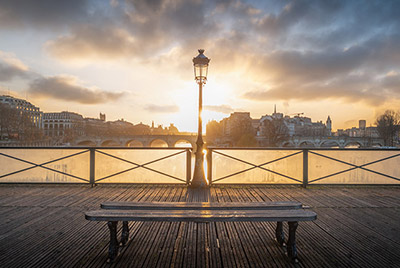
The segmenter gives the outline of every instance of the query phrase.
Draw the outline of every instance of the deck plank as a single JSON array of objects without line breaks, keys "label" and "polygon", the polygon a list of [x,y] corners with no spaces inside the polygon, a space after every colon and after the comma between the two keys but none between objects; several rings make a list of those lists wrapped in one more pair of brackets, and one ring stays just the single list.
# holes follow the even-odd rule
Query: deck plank
[{"label": "deck plank", "polygon": [[[295,186],[231,185],[216,185],[207,190],[195,191],[180,185],[152,185],[146,184],[124,185],[109,185],[103,184],[95,187],[71,185],[0,185],[0,260],[3,267],[110,267],[106,263],[109,238],[108,227],[102,222],[86,221],[83,216],[85,211],[97,209],[102,201],[136,201],[149,202],[154,201],[177,202],[196,201],[231,202],[290,201],[302,202],[318,214],[318,220],[299,224],[297,242],[300,262],[298,267],[390,267],[397,263],[400,253],[400,187],[336,187],[313,186],[306,189]],[[111,267],[271,267],[291,267],[283,249],[277,246],[273,239],[275,224],[267,222],[203,223],[185,222],[130,222],[130,240],[117,259]],[[287,236],[287,225],[285,231]]]}]

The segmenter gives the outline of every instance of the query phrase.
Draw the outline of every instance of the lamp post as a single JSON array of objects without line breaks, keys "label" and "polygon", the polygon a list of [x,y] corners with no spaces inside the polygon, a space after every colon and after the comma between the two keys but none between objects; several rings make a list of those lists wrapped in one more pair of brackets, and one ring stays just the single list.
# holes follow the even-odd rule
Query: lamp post
[{"label": "lamp post", "polygon": [[202,187],[207,186],[207,180],[205,179],[204,168],[203,164],[204,162],[203,146],[204,144],[202,136],[202,115],[201,117],[202,109],[202,92],[203,84],[206,84],[208,70],[208,66],[210,59],[204,55],[204,49],[198,49],[199,55],[193,59],[195,79],[199,87],[199,97],[198,120],[198,135],[196,143],[195,161],[195,165],[193,177],[191,184],[192,187]]}]

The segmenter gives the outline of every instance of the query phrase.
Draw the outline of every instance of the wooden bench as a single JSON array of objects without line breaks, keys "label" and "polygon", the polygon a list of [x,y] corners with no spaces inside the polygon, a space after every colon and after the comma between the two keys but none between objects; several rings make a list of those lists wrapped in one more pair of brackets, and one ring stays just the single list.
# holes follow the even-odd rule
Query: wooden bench
[{"label": "wooden bench", "polygon": [[[110,231],[110,241],[108,262],[113,262],[117,256],[120,245],[124,246],[128,240],[129,236],[129,232],[128,221],[159,221],[180,222],[184,221],[191,222],[227,222],[244,221],[248,222],[255,221],[277,221],[276,235],[276,239],[280,246],[285,245],[284,241],[283,222],[288,222],[289,228],[289,235],[287,243],[287,252],[289,257],[293,262],[297,262],[297,252],[295,240],[296,231],[299,221],[312,221],[316,219],[316,214],[311,211],[301,209],[301,203],[295,202],[227,203],[219,203],[197,202],[193,203],[183,202],[156,202],[152,203],[130,202],[106,202],[100,205],[104,209],[86,212],[84,217],[88,220],[97,221],[106,221]],[[121,238],[118,242],[117,233],[117,226],[119,221],[123,222]]]},{"label": "wooden bench", "polygon": [[266,209],[277,210],[298,209],[302,208],[302,203],[298,202],[289,201],[269,202],[215,202],[211,203],[209,202],[119,202],[107,201],[109,202],[104,202],[100,205],[102,209],[110,209],[129,210],[136,209],[141,210],[156,209],[156,208],[168,210],[218,210],[255,210]]}]

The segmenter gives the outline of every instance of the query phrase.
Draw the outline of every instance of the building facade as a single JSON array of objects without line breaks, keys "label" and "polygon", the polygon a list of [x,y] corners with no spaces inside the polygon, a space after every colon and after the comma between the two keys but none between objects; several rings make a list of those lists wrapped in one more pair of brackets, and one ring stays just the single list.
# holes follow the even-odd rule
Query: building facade
[{"label": "building facade", "polygon": [[369,126],[368,128],[366,125],[366,120],[359,120],[359,126],[346,129],[338,129],[336,135],[337,136],[359,137],[368,138],[379,138],[380,136],[377,127]]},{"label": "building facade", "polygon": [[311,118],[300,116],[291,117],[287,115],[285,116],[281,113],[274,112],[272,115],[266,115],[261,117],[259,121],[259,128],[257,131],[257,136],[267,136],[269,132],[267,128],[270,127],[270,122],[280,122],[286,129],[286,133],[287,137],[300,136],[331,136],[332,122],[329,115],[325,125],[322,121],[316,122],[312,122]]},{"label": "building facade", "polygon": [[5,104],[14,109],[15,109],[19,110],[27,115],[33,124],[38,128],[42,128],[43,126],[43,112],[40,111],[40,108],[25,100],[16,98],[7,95],[4,95],[0,96],[0,103]]},{"label": "building facade", "polygon": [[45,135],[52,137],[64,136],[70,133],[77,135],[83,135],[83,116],[79,114],[73,112],[69,112],[63,111],[64,112],[44,113],[43,116],[43,127]]}]

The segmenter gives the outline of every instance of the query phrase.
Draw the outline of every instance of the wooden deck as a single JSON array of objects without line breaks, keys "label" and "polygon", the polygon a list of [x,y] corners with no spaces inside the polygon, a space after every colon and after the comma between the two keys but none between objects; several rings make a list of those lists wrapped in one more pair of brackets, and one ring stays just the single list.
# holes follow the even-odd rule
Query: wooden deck
[{"label": "wooden deck", "polygon": [[[62,186],[52,185],[46,186],[0,185],[0,259],[1,267],[108,267],[106,263],[109,235],[108,229],[103,222],[92,222],[84,219],[83,211],[99,208],[100,203],[107,200],[124,201],[210,201],[214,202],[245,201],[280,201],[289,200],[302,202],[318,214],[318,219],[314,222],[300,223],[297,232],[297,239],[300,267],[400,267],[400,187],[317,187],[305,189],[293,186],[215,186],[205,192],[189,192],[185,186],[157,186],[151,185],[109,186],[103,185],[92,188],[88,186]],[[131,239],[121,253],[113,267],[291,267],[282,249],[277,246],[274,240],[274,224],[258,222],[240,223],[206,223],[134,222],[131,225]]]}]

